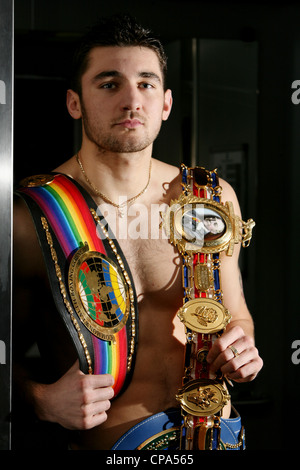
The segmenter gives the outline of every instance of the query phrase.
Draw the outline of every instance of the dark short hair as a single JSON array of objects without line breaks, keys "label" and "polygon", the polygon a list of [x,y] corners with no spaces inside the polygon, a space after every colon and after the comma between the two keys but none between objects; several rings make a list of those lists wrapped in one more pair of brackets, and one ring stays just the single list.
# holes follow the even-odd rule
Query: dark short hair
[{"label": "dark short hair", "polygon": [[89,56],[90,51],[96,47],[106,47],[113,46],[124,47],[133,46],[146,47],[152,49],[157,55],[163,77],[163,84],[166,89],[167,58],[163,47],[159,39],[153,37],[151,30],[145,28],[139,24],[135,19],[128,15],[115,15],[109,18],[102,18],[82,37],[74,54],[71,81],[71,88],[81,96],[81,79],[88,66]]}]

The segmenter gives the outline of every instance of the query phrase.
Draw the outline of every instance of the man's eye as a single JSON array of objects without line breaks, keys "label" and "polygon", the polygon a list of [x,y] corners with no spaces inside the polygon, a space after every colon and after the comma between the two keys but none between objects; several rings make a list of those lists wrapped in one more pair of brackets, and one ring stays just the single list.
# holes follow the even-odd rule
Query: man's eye
[{"label": "man's eye", "polygon": [[149,89],[154,88],[152,84],[148,83],[143,83],[139,86],[142,88]]},{"label": "man's eye", "polygon": [[116,87],[116,84],[111,82],[107,83],[102,84],[100,88],[105,89],[112,89]]}]

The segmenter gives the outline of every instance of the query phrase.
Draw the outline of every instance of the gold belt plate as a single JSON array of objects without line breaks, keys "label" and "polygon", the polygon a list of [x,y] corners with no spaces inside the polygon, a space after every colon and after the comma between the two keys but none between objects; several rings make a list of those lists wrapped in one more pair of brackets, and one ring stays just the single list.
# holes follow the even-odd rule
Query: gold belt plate
[{"label": "gold belt plate", "polygon": [[197,333],[206,334],[213,334],[224,329],[230,321],[231,316],[228,310],[220,303],[212,299],[204,298],[199,298],[190,300],[183,305],[178,312],[178,316],[187,328]]},{"label": "gold belt plate", "polygon": [[123,328],[129,318],[130,306],[128,287],[121,271],[115,263],[101,253],[94,251],[90,251],[87,245],[83,245],[74,255],[69,266],[68,280],[69,290],[73,305],[81,321],[92,334],[101,339],[114,342],[115,338],[114,335]]},{"label": "gold belt plate", "polygon": [[196,379],[189,382],[181,389],[179,391],[176,397],[184,411],[194,416],[209,416],[214,415],[220,411],[230,400],[230,396],[224,386],[220,383],[214,380],[206,379]]}]

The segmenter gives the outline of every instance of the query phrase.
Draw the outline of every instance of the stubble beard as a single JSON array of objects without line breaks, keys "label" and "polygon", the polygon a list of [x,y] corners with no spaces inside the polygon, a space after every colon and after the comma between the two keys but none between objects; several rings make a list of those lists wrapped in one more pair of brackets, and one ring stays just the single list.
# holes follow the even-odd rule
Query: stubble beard
[{"label": "stubble beard", "polygon": [[120,136],[114,136],[112,132],[105,131],[99,124],[98,126],[91,123],[92,121],[87,114],[83,105],[82,110],[82,120],[85,133],[88,139],[95,144],[100,152],[104,152],[107,151],[115,153],[134,153],[142,151],[151,145],[157,137],[160,131],[160,126],[153,130],[152,134],[147,133],[140,137],[137,137],[135,130],[127,130]]}]

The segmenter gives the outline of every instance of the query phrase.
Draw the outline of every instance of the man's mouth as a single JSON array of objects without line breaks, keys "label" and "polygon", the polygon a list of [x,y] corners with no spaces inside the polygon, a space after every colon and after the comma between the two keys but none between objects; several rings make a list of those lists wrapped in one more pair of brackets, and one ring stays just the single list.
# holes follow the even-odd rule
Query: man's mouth
[{"label": "man's mouth", "polygon": [[130,129],[135,129],[139,127],[144,125],[143,122],[138,119],[126,119],[122,121],[116,123],[116,126],[118,126]]}]

